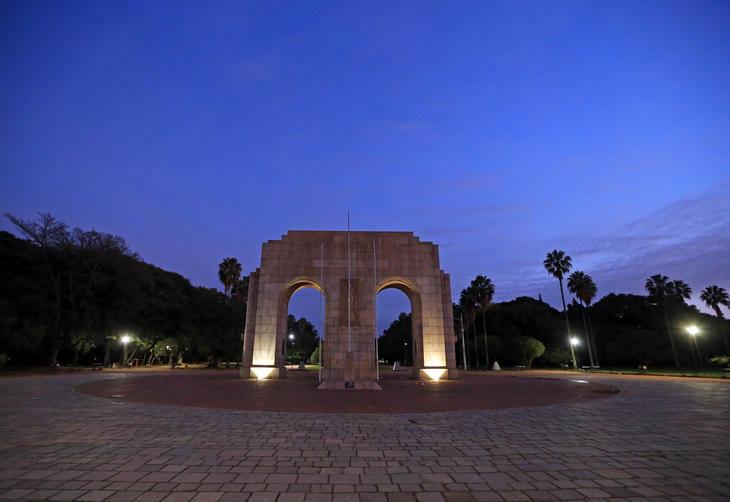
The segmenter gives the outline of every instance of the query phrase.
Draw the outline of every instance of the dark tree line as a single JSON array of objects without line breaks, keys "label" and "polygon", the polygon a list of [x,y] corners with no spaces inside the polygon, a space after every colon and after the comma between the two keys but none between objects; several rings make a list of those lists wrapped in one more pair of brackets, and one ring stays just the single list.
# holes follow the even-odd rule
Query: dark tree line
[{"label": "dark tree line", "polygon": [[412,317],[410,313],[401,313],[397,319],[377,338],[379,359],[391,363],[398,361],[406,366],[412,365],[412,353],[413,349],[412,336]]},{"label": "dark tree line", "polygon": [[[215,365],[219,359],[240,360],[241,338],[245,317],[245,280],[236,285],[243,294],[223,294],[214,289],[196,287],[183,277],[146,263],[130,250],[122,237],[70,227],[43,212],[36,220],[26,221],[7,215],[24,239],[20,239],[7,232],[0,232],[0,356],[10,364],[110,364],[114,362],[125,364],[135,359],[141,363],[189,361],[207,361]],[[127,361],[121,361],[122,339],[127,339]]]},{"label": "dark tree line", "polygon": [[[572,364],[570,351],[567,344],[564,314],[539,299],[520,297],[511,301],[492,304],[477,315],[464,317],[467,363],[469,369],[486,367],[484,332],[488,333],[489,360],[504,366],[530,366],[530,355],[539,354],[531,365],[543,367],[558,367]],[[588,366],[590,359],[585,334],[584,314],[590,313],[596,352],[601,354],[601,364],[605,366],[624,367],[648,366],[673,366],[675,362],[670,343],[665,333],[666,328],[663,311],[650,296],[611,293],[587,308],[576,300],[567,304],[567,315],[572,334],[582,341],[576,348],[576,356],[579,364]],[[698,341],[704,363],[712,357],[726,354],[724,335],[730,321],[701,313],[694,306],[675,302],[667,312],[681,366],[696,366],[692,353],[692,338],[685,331],[686,325],[697,324],[702,329]],[[402,313],[378,339],[379,357],[389,362],[399,361],[410,365],[412,341],[410,314]],[[456,353],[457,366],[462,366],[461,305],[454,304],[454,327],[457,338]],[[544,347],[544,353],[531,341],[526,338],[539,342]],[[404,350],[403,342],[407,343],[408,350]]]},{"label": "dark tree line", "polygon": [[[0,231],[0,364],[23,365],[127,364],[134,359],[143,364],[206,361],[215,366],[219,360],[240,361],[241,335],[244,330],[248,281],[235,257],[222,260],[218,272],[225,292],[193,286],[187,279],[144,262],[119,236],[70,227],[44,212],[31,222],[7,215],[23,239]],[[573,298],[560,312],[541,300],[524,296],[508,302],[492,303],[495,286],[486,276],[477,276],[461,294],[459,303],[453,306],[457,362],[462,366],[465,355],[468,367],[489,367],[493,360],[505,365],[560,366],[573,363],[567,334],[581,342],[575,346],[577,364],[617,366],[654,365],[703,365],[713,356],[728,356],[730,330],[720,308],[730,305],[727,290],[709,285],[699,296],[717,314],[712,317],[685,303],[692,291],[686,283],[656,274],[646,281],[647,296],[612,293],[593,303],[598,289],[590,276],[579,270],[567,275],[573,266],[568,255],[557,250],[547,255],[544,268],[558,280],[563,297],[563,277]],[[402,313],[378,339],[379,358],[411,365],[413,349],[410,314]],[[288,316],[287,358],[295,362],[313,357],[319,343],[317,331],[309,321]],[[698,325],[700,334],[694,337],[687,332],[688,325]]]},{"label": "dark tree line", "polygon": [[289,314],[287,320],[287,331],[286,360],[294,364],[303,361],[307,362],[318,347],[319,343],[319,335],[317,330],[313,324],[303,317],[296,319],[293,315]]}]

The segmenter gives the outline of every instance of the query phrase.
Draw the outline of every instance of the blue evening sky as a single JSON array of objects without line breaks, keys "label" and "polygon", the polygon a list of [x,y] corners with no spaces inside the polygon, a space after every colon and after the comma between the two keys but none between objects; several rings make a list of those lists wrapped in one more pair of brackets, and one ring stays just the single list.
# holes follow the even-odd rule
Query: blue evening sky
[{"label": "blue evening sky", "polygon": [[[540,265],[547,251],[559,247],[573,256],[575,266],[595,276],[600,295],[613,291],[641,292],[646,277],[657,272],[686,280],[696,291],[713,282],[730,289],[730,3],[722,1],[500,2],[176,2],[5,1],[0,4],[0,210],[27,218],[44,209],[70,224],[123,235],[145,260],[189,277],[196,284],[217,286],[216,266],[225,256],[237,256],[247,272],[258,265],[261,242],[294,229],[343,229],[350,208],[354,230],[409,230],[440,245],[442,266],[452,274],[453,297],[478,273],[489,275],[497,285],[496,301],[537,294],[557,306],[559,290]],[[407,305],[404,298],[389,294],[380,303],[381,329]],[[293,300],[295,314],[311,312],[316,295]]]}]

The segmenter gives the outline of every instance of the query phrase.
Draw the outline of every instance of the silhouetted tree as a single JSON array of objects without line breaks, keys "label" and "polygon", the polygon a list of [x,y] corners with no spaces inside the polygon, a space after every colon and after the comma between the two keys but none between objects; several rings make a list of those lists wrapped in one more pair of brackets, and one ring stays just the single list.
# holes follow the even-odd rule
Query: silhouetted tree
[{"label": "silhouetted tree", "polygon": [[667,309],[670,302],[674,296],[674,286],[667,276],[659,274],[655,274],[646,280],[645,288],[649,294],[650,301],[654,302],[657,306],[661,309],[665,324],[666,333],[669,340],[673,355],[675,366],[680,369],[680,363],[673,335],[672,334]]},{"label": "silhouetted tree", "polygon": [[[730,307],[730,297],[725,289],[716,285],[712,285],[705,288],[701,293],[700,298],[706,305],[714,310],[718,319],[725,319],[719,305]],[[725,346],[726,354],[730,356],[730,345],[728,341],[727,329],[724,329],[722,335]]]},{"label": "silhouetted tree", "polygon": [[314,325],[304,317],[297,319],[291,313],[287,319],[287,334],[294,334],[294,340],[289,341],[287,337],[288,356],[296,361],[301,360],[308,360],[316,349],[319,343],[319,335]]},{"label": "silhouetted tree", "polygon": [[598,364],[596,355],[595,344],[592,339],[592,334],[589,326],[587,309],[597,292],[597,287],[591,276],[581,271],[574,271],[568,278],[567,284],[570,292],[574,294],[579,301],[581,306],[581,312],[583,320],[591,367]]},{"label": "silhouetted tree", "polygon": [[[564,275],[568,273],[572,268],[571,257],[567,255],[561,250],[554,250],[546,254],[546,258],[543,262],[544,267],[550,275],[558,279],[559,283],[562,303],[568,337],[570,343],[571,334],[570,324],[564,296],[563,281]],[[573,366],[577,370],[577,364],[572,345],[570,344]]]},{"label": "silhouetted tree", "polygon": [[229,257],[226,258],[219,264],[218,275],[220,281],[224,287],[224,292],[227,296],[230,295],[233,288],[239,282],[242,271],[242,267],[236,258]]},{"label": "silhouetted tree", "polygon": [[404,366],[412,364],[411,357],[413,345],[412,336],[412,319],[411,314],[400,313],[398,319],[392,322],[390,326],[383,332],[382,336],[378,337],[378,351],[380,358],[390,362],[401,361]]},{"label": "silhouetted tree", "polygon": [[476,301],[476,307],[478,307],[481,312],[483,328],[483,332],[485,347],[485,358],[487,370],[490,365],[489,352],[489,347],[487,334],[485,313],[492,301],[495,291],[495,287],[490,278],[480,275],[479,275],[471,282],[470,287],[473,296]]},{"label": "silhouetted tree", "polygon": [[475,324],[477,307],[477,302],[476,293],[472,287],[468,287],[461,291],[459,304],[461,306],[463,318],[466,328],[466,336],[468,339],[469,333],[469,327],[472,327],[472,331],[474,335],[474,344],[475,366],[479,368],[479,355],[478,342],[476,334],[476,328]]}]

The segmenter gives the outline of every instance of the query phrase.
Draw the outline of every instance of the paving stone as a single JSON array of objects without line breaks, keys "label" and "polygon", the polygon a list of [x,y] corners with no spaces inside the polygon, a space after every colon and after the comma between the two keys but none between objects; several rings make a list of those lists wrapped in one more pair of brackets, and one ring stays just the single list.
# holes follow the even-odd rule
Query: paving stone
[{"label": "paving stone", "polygon": [[730,486],[730,425],[730,382],[686,380],[649,381],[580,375],[621,386],[626,392],[616,397],[544,407],[412,415],[352,415],[215,410],[104,400],[73,392],[74,385],[100,378],[128,378],[107,373],[0,379],[4,405],[0,410],[0,500],[105,500],[111,502],[177,500],[209,500],[255,502],[389,502],[394,500],[463,502],[501,500],[650,499],[725,500]]}]

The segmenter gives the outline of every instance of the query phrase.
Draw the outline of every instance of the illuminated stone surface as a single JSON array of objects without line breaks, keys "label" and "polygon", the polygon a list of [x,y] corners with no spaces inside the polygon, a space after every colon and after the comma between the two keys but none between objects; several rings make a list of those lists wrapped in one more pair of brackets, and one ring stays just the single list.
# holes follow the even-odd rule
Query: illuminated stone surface
[{"label": "illuminated stone surface", "polygon": [[[322,388],[343,388],[346,381],[354,382],[357,389],[376,389],[375,306],[377,292],[390,288],[401,289],[411,301],[413,325],[414,361],[413,376],[421,379],[435,374],[441,378],[457,378],[455,358],[450,279],[440,268],[438,249],[434,244],[421,241],[410,232],[350,232],[350,281],[348,289],[348,233],[340,231],[290,231],[279,240],[265,242],[262,247],[261,265],[250,277],[246,326],[244,338],[241,377],[246,378],[260,378],[261,373],[271,377],[283,377],[288,307],[289,299],[299,288],[312,287],[324,293],[325,344]],[[441,368],[449,371],[419,371],[425,368]]]},{"label": "illuminated stone surface", "polygon": [[[564,500],[598,498],[621,500],[727,500],[730,480],[730,383],[681,379],[657,382],[638,378],[580,377],[621,386],[623,395],[576,404],[506,410],[394,415],[313,414],[235,411],[121,402],[75,393],[73,385],[111,376],[95,374],[0,378],[0,499],[96,500],[119,501],[193,500],[248,501],[375,501]],[[337,392],[320,393],[323,399],[336,399]]]}]

